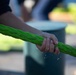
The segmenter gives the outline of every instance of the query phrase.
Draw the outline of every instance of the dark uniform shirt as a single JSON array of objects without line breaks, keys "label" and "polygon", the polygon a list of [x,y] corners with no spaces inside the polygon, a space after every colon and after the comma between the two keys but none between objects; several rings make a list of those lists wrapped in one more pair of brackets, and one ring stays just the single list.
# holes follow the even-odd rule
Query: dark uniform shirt
[{"label": "dark uniform shirt", "polygon": [[20,5],[26,0],[17,0],[19,5]]},{"label": "dark uniform shirt", "polygon": [[1,0],[0,3],[0,15],[1,15],[9,11],[11,11],[10,7],[9,6],[9,1],[11,0]]},{"label": "dark uniform shirt", "polygon": [[[9,11],[11,11],[11,7],[10,9],[9,4],[10,0],[1,0],[0,3],[0,15],[1,15]],[[19,5],[20,4],[24,2],[24,0],[18,0]]]}]

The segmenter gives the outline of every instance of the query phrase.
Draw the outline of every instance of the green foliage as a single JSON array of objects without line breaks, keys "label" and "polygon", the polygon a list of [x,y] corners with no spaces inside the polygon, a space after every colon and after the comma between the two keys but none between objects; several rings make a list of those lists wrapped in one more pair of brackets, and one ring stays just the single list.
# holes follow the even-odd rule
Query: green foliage
[{"label": "green foliage", "polygon": [[12,48],[16,48],[15,49],[23,47],[23,43],[24,43],[22,40],[16,39],[12,37],[6,36],[2,34],[0,34],[0,51],[8,51]]},{"label": "green foliage", "polygon": [[66,33],[69,34],[76,34],[76,25],[70,24],[68,24],[68,25],[65,30],[66,30]]},{"label": "green foliage", "polygon": [[68,12],[70,10],[67,8],[59,7],[55,7],[57,8],[53,9],[53,12],[60,12],[58,13],[63,12]]},{"label": "green foliage", "polygon": [[73,22],[75,23],[75,24],[68,24],[68,26],[66,28],[66,33],[69,34],[76,34],[76,8],[76,3],[69,3],[67,7],[68,8],[57,7],[52,11],[54,12],[61,13],[66,12],[70,14],[72,21]]}]

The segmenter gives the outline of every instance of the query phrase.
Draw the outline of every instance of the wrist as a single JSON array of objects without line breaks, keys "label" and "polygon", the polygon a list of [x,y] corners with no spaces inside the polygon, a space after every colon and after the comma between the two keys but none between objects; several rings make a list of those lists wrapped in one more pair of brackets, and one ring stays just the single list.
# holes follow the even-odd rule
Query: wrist
[{"label": "wrist", "polygon": [[41,31],[41,33],[39,35],[44,37],[45,34],[46,33]]}]

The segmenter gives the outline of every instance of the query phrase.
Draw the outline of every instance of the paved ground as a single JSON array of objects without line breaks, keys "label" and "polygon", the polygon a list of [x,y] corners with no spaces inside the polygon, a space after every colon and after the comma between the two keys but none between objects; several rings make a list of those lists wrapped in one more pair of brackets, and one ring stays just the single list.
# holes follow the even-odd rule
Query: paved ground
[{"label": "paved ground", "polygon": [[24,71],[24,57],[22,53],[8,53],[4,54],[0,54],[0,71],[1,69],[0,74],[1,75],[23,75]]},{"label": "paved ground", "polygon": [[22,53],[8,53],[4,54],[0,54],[0,69],[2,70],[6,70],[9,71],[7,70],[14,71],[23,72],[24,70],[24,58]]},{"label": "paved ground", "polygon": [[65,67],[65,75],[76,75],[76,58],[70,56],[66,56],[66,60]]},{"label": "paved ground", "polygon": [[[0,54],[0,75],[23,75],[24,71],[24,58],[23,53],[7,53],[5,54]],[[65,67],[65,75],[76,75],[76,58],[74,57],[68,56],[67,54],[66,58]],[[67,35],[66,38],[66,43],[72,45],[72,46],[76,46],[76,35]],[[14,72],[11,72],[12,70]],[[8,72],[9,70],[10,72]],[[5,71],[5,72],[4,73],[4,71]],[[17,73],[18,72],[20,73]]]}]

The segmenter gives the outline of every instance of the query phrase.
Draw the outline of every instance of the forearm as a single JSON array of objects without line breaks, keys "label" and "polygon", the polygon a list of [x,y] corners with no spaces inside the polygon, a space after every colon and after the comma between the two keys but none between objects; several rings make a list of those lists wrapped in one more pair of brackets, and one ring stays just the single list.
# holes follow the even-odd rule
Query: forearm
[{"label": "forearm", "polygon": [[40,35],[42,35],[42,32],[41,31],[29,26],[23,22],[15,16],[10,12],[8,12],[0,16],[0,23],[5,25],[10,26],[14,28],[18,29],[29,32]]}]

